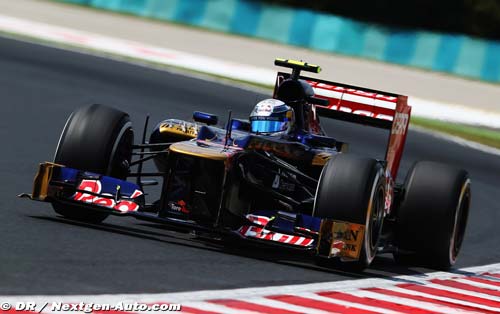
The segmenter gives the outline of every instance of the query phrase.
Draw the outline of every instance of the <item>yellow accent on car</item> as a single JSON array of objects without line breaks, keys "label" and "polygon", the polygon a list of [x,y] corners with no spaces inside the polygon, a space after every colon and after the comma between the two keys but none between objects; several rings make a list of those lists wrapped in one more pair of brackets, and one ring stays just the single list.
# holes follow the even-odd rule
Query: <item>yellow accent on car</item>
[{"label": "yellow accent on car", "polygon": [[184,135],[187,137],[193,138],[197,136],[198,130],[198,128],[196,124],[192,123],[187,123],[181,124],[168,122],[162,124],[159,129],[161,134],[162,133],[171,133],[179,135]]},{"label": "yellow accent on car", "polygon": [[276,58],[275,61],[275,65],[287,67],[287,65],[289,65],[288,67],[294,68],[294,66],[298,66],[299,67],[303,70],[316,73],[320,73],[322,68],[318,65],[314,64],[310,64],[306,62],[296,60],[280,58]]},{"label": "yellow accent on car", "polygon": [[228,154],[220,147],[206,146],[200,146],[194,141],[182,141],[184,142],[173,143],[169,148],[170,152],[193,156],[207,159],[224,161],[228,158]]},{"label": "yellow accent on car", "polygon": [[31,199],[40,201],[44,201],[47,197],[49,193],[48,189],[50,180],[52,179],[52,174],[55,168],[61,168],[65,166],[49,162],[43,163],[39,164],[39,169],[34,179],[33,188]]},{"label": "yellow accent on car", "polygon": [[312,164],[314,166],[324,166],[332,156],[332,153],[326,152],[320,152],[313,157]]}]

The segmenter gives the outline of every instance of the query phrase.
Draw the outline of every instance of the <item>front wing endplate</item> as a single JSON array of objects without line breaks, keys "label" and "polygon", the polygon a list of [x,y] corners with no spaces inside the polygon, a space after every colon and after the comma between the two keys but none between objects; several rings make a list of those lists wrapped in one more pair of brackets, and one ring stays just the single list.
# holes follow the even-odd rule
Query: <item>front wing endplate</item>
[{"label": "front wing endplate", "polygon": [[317,246],[317,252],[319,256],[331,258],[334,257],[340,257],[346,259],[358,260],[362,249],[365,229],[364,225],[328,219],[323,219],[320,226],[319,240]]},{"label": "front wing endplate", "polygon": [[60,168],[64,166],[49,162],[39,164],[39,169],[34,179],[33,189],[31,199],[41,201],[45,201],[49,193],[49,184],[52,178],[53,172],[55,168]]}]

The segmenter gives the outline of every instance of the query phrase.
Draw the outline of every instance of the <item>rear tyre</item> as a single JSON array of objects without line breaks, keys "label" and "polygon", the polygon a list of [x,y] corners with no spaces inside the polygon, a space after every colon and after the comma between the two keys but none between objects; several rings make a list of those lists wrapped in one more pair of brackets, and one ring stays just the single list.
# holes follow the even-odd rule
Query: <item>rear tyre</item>
[{"label": "rear tyre", "polygon": [[425,161],[416,163],[408,173],[405,184],[405,192],[403,200],[396,214],[396,242],[399,249],[399,253],[394,254],[395,260],[402,264],[420,265],[445,270],[454,265],[458,256],[463,240],[467,223],[471,197],[469,176],[465,170],[457,169],[450,166],[434,162]]},{"label": "rear tyre", "polygon": [[[129,169],[129,165],[131,158],[133,139],[133,129],[128,114],[107,106],[95,104],[75,110],[68,119],[62,133],[55,153],[54,162],[69,167],[110,176],[121,179],[126,179]],[[103,221],[109,214],[67,207],[61,204],[53,203],[54,210],[59,214],[68,218],[86,222],[97,223]]]},{"label": "rear tyre", "polygon": [[385,197],[385,178],[383,168],[376,160],[345,154],[339,154],[331,159],[325,166],[319,180],[314,209],[313,216],[365,225],[365,232],[359,260],[351,262],[342,262],[326,260],[321,257],[316,260],[322,266],[328,265],[359,271],[369,266],[376,254],[383,224]]}]

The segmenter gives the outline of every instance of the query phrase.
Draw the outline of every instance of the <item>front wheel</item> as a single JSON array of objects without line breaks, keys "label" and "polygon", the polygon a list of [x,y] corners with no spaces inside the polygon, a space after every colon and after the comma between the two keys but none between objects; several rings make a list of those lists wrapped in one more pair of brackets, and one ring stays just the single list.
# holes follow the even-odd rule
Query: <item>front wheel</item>
[{"label": "front wheel", "polygon": [[422,265],[445,270],[454,265],[459,254],[464,237],[467,223],[471,196],[469,175],[465,170],[457,169],[447,165],[434,162],[424,161],[415,164],[409,172],[406,179],[404,198],[397,212],[396,233],[396,242],[400,251],[395,255],[396,261],[405,264]]},{"label": "front wheel", "polygon": [[[75,110],[68,119],[62,133],[55,153],[54,162],[69,167],[123,179],[127,177],[129,164],[132,152],[133,136],[132,126],[128,114],[107,106],[95,104]],[[104,220],[109,215],[105,213],[88,211],[70,207],[53,202],[53,209],[59,214],[68,218],[86,222],[96,223]]]},{"label": "front wheel", "polygon": [[[320,218],[325,218],[364,225],[365,230],[360,253],[358,260],[341,263],[332,261],[332,265],[355,270],[361,270],[369,266],[376,254],[382,229],[384,217],[385,185],[385,178],[382,165],[374,159],[364,158],[347,154],[339,154],[328,161],[322,171],[318,185],[313,215]],[[322,266],[330,261],[318,258]]]}]

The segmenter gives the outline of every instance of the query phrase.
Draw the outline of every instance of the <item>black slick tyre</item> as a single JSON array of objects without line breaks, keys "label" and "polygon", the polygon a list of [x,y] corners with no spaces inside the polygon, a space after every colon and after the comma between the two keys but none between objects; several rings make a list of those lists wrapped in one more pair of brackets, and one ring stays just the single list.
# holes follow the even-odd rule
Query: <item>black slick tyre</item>
[{"label": "black slick tyre", "polygon": [[[69,167],[114,177],[125,180],[129,171],[128,166],[131,158],[133,139],[133,131],[129,115],[121,111],[104,105],[95,104],[78,109],[70,115],[63,130],[55,153],[54,162]],[[53,203],[54,210],[59,214],[68,218],[86,222],[97,223],[104,220],[109,214],[93,211],[88,211],[77,208],[70,208],[58,203]]]},{"label": "black slick tyre", "polygon": [[325,166],[320,177],[315,202],[313,216],[359,224],[366,226],[359,261],[339,262],[335,259],[329,260],[318,258],[317,262],[323,266],[330,264],[335,267],[345,268],[352,270],[359,271],[369,266],[376,254],[383,223],[384,215],[385,189],[385,179],[383,167],[380,163],[373,159],[346,154],[339,154],[331,159]]},{"label": "black slick tyre", "polygon": [[454,265],[458,256],[463,240],[467,223],[471,198],[470,181],[468,174],[465,170],[455,168],[448,165],[428,161],[416,162],[408,173],[405,183],[405,190],[403,200],[396,214],[396,241],[399,251],[394,256],[397,261],[403,264],[419,265],[444,270],[448,269]]}]

